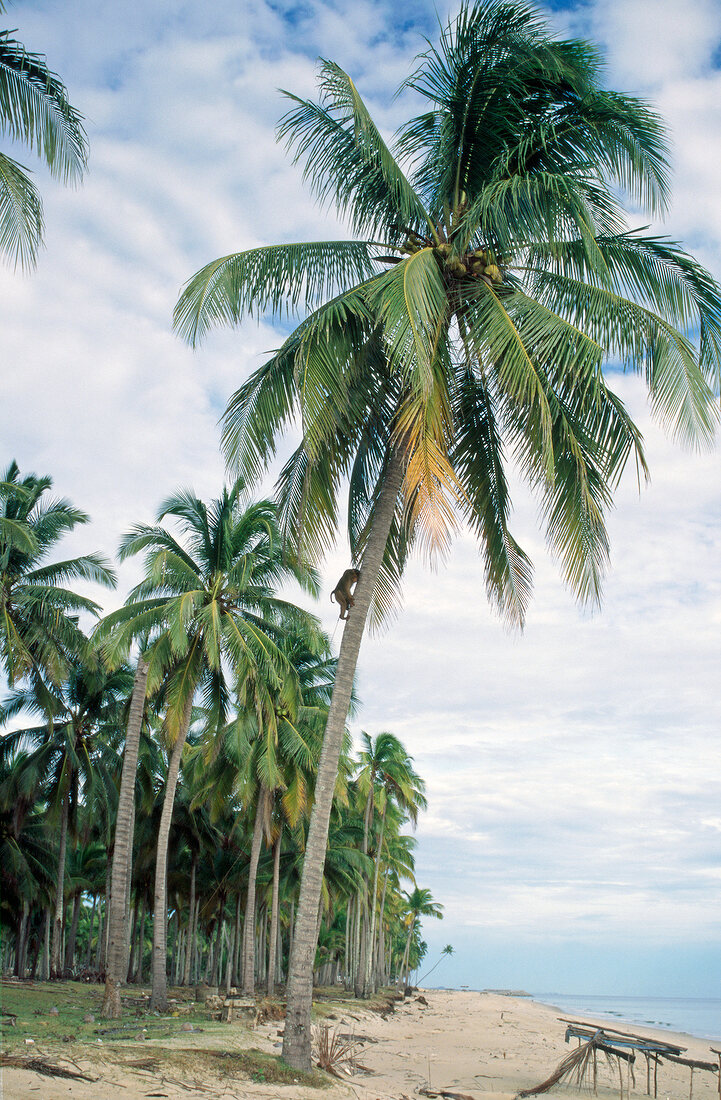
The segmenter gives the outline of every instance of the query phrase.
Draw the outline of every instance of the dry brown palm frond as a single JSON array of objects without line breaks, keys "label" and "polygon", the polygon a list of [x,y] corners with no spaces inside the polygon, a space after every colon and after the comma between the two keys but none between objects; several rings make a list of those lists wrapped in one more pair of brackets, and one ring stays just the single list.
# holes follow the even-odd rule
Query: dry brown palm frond
[{"label": "dry brown palm frond", "polygon": [[342,1035],[334,1029],[327,1025],[320,1025],[313,1029],[313,1040],[315,1060],[318,1067],[335,1076],[341,1078],[343,1074],[350,1076],[354,1072],[367,1069],[356,1060],[363,1047],[362,1043],[353,1036]]},{"label": "dry brown palm frond", "polygon": [[0,1053],[0,1065],[7,1067],[14,1067],[32,1071],[44,1076],[86,1081],[95,1083],[99,1078],[86,1075],[80,1071],[76,1072],[40,1056],[28,1056],[14,1055],[7,1053]]},{"label": "dry brown palm frond", "polygon": [[517,1095],[519,1098],[543,1094],[559,1083],[575,1085],[578,1089],[593,1088],[596,1069],[597,1051],[603,1053],[609,1066],[613,1067],[618,1065],[619,1060],[632,1060],[633,1056],[623,1051],[617,1051],[596,1040],[592,1039],[571,1052],[561,1061],[551,1075],[545,1081],[534,1087],[519,1091]]}]

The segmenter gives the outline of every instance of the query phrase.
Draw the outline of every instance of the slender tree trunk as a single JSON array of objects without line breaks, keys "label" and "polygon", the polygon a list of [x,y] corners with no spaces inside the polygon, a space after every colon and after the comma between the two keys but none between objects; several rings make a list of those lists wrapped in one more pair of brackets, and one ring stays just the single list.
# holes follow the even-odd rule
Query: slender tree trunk
[{"label": "slender tree trunk", "polygon": [[64,883],[68,825],[70,790],[70,784],[68,790],[63,800],[61,815],[57,877],[57,887],[52,934],[51,978],[62,978],[63,962],[63,929],[64,907]]},{"label": "slender tree trunk", "polygon": [[233,980],[232,984],[238,988],[241,984],[241,967],[242,935],[241,931],[242,913],[242,902],[240,890],[237,895],[233,947]]},{"label": "slender tree trunk", "polygon": [[170,754],[163,804],[158,832],[155,871],[152,963],[152,987],[150,1005],[151,1011],[165,1011],[167,1007],[167,961],[166,957],[167,917],[167,867],[169,836],[181,757],[190,724],[192,708],[192,694],[187,700],[179,731]]},{"label": "slender tree trunk", "polygon": [[387,890],[388,878],[388,872],[385,871],[383,889],[380,908],[378,928],[378,946],[377,950],[378,968],[378,982],[381,986],[387,983],[389,976],[389,968],[386,966],[384,940],[385,935],[384,924],[384,910]]},{"label": "slender tree trunk", "polygon": [[214,987],[220,985],[220,972],[222,949],[224,921],[222,916],[223,910],[223,898],[219,908],[219,913],[216,931],[216,935],[211,972],[211,980],[210,984]]},{"label": "slender tree trunk", "polygon": [[245,996],[254,996],[255,922],[256,888],[257,869],[262,842],[263,820],[266,792],[261,785],[258,794],[248,877],[248,888],[243,933],[243,966],[242,991]]},{"label": "slender tree trunk", "polygon": [[374,964],[375,941],[377,908],[377,900],[379,872],[383,841],[387,804],[384,803],[382,814],[379,839],[375,862],[373,886],[370,900],[371,912],[371,925],[368,943],[368,949],[365,982],[366,992],[375,993],[377,986]]},{"label": "slender tree trunk", "polygon": [[[364,870],[362,888],[359,894],[359,900],[361,904],[362,922],[361,920],[359,962],[354,985],[356,997],[364,997],[368,996],[367,981],[367,962],[369,951],[368,881]],[[363,855],[367,857],[370,824],[373,807],[373,784],[371,776],[371,785],[366,802],[364,817]]]},{"label": "slender tree trunk", "polygon": [[200,898],[196,898],[195,909],[195,913],[193,921],[194,936],[193,953],[191,965],[191,983],[198,981],[200,977],[201,959],[201,947],[199,921]]},{"label": "slender tree trunk", "polygon": [[191,966],[192,954],[195,936],[194,920],[195,912],[196,870],[197,862],[197,857],[193,852],[191,867],[189,909],[186,950],[184,964],[184,968],[182,984],[188,986],[191,980]]},{"label": "slender tree trunk", "polygon": [[22,906],[22,910],[21,917],[18,923],[18,928],[16,936],[16,946],[15,973],[18,978],[23,979],[24,977],[26,951],[25,947],[28,938],[29,918],[29,903],[24,899]]},{"label": "slender tree trunk", "polygon": [[43,956],[40,979],[46,982],[50,977],[50,957],[51,953],[50,936],[52,920],[52,913],[49,907],[44,910],[43,935]]},{"label": "slender tree trunk", "polygon": [[110,881],[106,883],[106,924],[108,931],[108,948],[105,990],[101,1014],[104,1018],[119,1018],[121,1014],[121,991],[126,979],[128,966],[126,900],[129,895],[131,873],[135,799],[135,784],[140,737],[144,710],[149,666],[141,655],[138,660],[129,710],[117,813]]},{"label": "slender tree trunk", "polygon": [[103,957],[104,927],[104,915],[107,902],[106,898],[100,898],[98,905],[98,918],[99,922],[98,927],[98,935],[95,964],[96,970],[101,970],[101,964]]},{"label": "slender tree trunk", "polygon": [[85,966],[86,970],[90,968],[92,949],[92,938],[96,907],[97,905],[97,894],[93,892],[92,899],[92,907],[89,922],[88,940],[86,945]]},{"label": "slender tree trunk", "polygon": [[279,834],[275,841],[274,850],[271,915],[271,925],[267,984],[268,997],[273,995],[276,978],[276,962],[279,916],[279,889],[280,861],[282,842],[282,825]]},{"label": "slender tree trunk", "polygon": [[131,980],[136,984],[142,984],[143,976],[143,969],[147,904],[147,899],[144,891],[141,906],[141,913],[138,934],[137,957],[136,965]]},{"label": "slender tree trunk", "polygon": [[395,451],[390,458],[374,515],[355,593],[355,604],[346,622],[341,643],[333,692],[316,782],[315,795],[302,873],[298,914],[289,971],[287,1011],[282,1053],[285,1061],[294,1068],[309,1070],[311,1065],[311,1034],[312,980],[316,943],[317,914],[321,893],[329,824],[339,759],[360,647],[373,592],[379,575],[403,479],[403,460]]},{"label": "slender tree trunk", "polygon": [[75,949],[80,912],[80,904],[81,900],[79,892],[73,899],[72,915],[70,931],[68,937],[65,951],[64,966],[64,970],[74,970],[74,963]]},{"label": "slender tree trunk", "polygon": [[133,979],[136,964],[137,950],[138,927],[140,908],[137,899],[133,909],[131,922],[130,945],[128,967],[126,978],[126,982],[130,983]]}]

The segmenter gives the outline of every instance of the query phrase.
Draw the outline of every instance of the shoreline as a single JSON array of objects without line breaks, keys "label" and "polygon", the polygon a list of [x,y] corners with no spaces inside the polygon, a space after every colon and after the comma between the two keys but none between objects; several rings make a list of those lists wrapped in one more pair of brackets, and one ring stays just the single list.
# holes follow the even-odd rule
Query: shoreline
[{"label": "shoreline", "polygon": [[[552,1009],[560,1014],[580,1018],[585,1015],[623,1030],[626,1024],[631,1030],[648,1029],[669,1035],[680,1035],[721,1048],[721,997],[681,997],[669,996],[649,997],[633,995],[599,994],[566,994],[558,992],[528,993],[524,991],[441,987],[433,988],[418,986],[420,992],[466,993],[489,994],[536,1003]],[[703,1009],[704,1018],[712,1007],[716,1012],[717,1027],[715,1032],[706,1028],[703,1021],[696,1027],[680,1021],[680,1015],[693,1015],[695,1009]],[[649,1005],[662,1009],[666,1007],[663,1002],[667,1002],[670,1009],[667,1015],[674,1015],[675,1006],[680,1005],[682,1010],[677,1021],[669,1020],[647,1019]]]}]

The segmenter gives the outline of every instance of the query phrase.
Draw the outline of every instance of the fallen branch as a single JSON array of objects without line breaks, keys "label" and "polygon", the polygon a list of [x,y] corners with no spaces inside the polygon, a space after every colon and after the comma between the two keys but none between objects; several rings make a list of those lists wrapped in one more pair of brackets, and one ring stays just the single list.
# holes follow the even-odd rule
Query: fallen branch
[{"label": "fallen branch", "polygon": [[0,1053],[0,1066],[18,1068],[32,1071],[44,1076],[86,1081],[96,1083],[101,1078],[89,1076],[81,1072],[76,1072],[65,1068],[42,1057],[32,1057]]}]

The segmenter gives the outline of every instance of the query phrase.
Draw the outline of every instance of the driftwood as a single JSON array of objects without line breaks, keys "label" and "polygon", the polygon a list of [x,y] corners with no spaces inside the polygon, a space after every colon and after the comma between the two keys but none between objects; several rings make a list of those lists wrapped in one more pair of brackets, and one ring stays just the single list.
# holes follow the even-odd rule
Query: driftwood
[{"label": "driftwood", "polygon": [[96,1082],[101,1079],[68,1069],[37,1055],[33,1057],[0,1053],[0,1066],[18,1068],[32,1071],[44,1076]]},{"label": "driftwood", "polygon": [[678,1056],[687,1049],[664,1041],[622,1031],[605,1025],[593,1024],[565,1018],[557,1018],[562,1022],[568,1025],[567,1032],[576,1035],[581,1031],[586,1031],[586,1035],[581,1034],[579,1037],[591,1038],[601,1030],[612,1041],[621,1045],[632,1046],[638,1049],[649,1048],[654,1052],[666,1056],[665,1052]]},{"label": "driftwood", "polygon": [[443,1089],[438,1090],[429,1088],[422,1087],[417,1090],[419,1095],[431,1098],[442,1098],[442,1100],[476,1100],[470,1094],[460,1093]]}]

